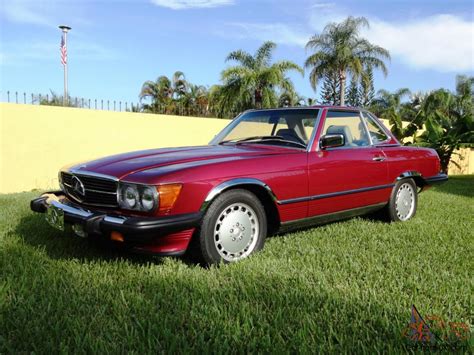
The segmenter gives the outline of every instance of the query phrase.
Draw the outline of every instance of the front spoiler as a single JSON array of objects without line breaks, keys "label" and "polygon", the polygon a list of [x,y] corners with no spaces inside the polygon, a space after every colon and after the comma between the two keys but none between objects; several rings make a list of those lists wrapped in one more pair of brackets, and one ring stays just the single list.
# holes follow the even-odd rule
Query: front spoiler
[{"label": "front spoiler", "polygon": [[131,244],[140,244],[153,242],[156,239],[174,233],[197,227],[200,223],[203,214],[202,212],[160,217],[146,217],[124,216],[96,211],[90,210],[78,205],[74,204],[65,197],[62,191],[46,193],[30,202],[30,207],[32,211],[44,214],[51,205],[63,211],[65,224],[80,224],[85,232],[92,235],[103,235],[108,237],[111,232],[118,232],[122,234],[126,243]]}]

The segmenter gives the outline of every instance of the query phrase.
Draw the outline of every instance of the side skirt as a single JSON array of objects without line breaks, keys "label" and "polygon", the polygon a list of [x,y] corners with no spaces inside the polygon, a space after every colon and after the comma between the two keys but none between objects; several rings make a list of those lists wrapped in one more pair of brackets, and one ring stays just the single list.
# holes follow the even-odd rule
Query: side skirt
[{"label": "side skirt", "polygon": [[352,209],[340,211],[332,213],[320,215],[287,222],[283,222],[280,227],[279,232],[287,232],[293,230],[306,228],[312,226],[325,224],[340,220],[346,219],[358,216],[367,214],[381,209],[387,205],[387,202],[386,202],[376,204]]}]

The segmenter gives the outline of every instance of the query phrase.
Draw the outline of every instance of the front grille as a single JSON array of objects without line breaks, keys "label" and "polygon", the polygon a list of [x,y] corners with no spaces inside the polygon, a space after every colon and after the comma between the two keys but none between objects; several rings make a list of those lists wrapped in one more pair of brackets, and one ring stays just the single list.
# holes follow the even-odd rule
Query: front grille
[{"label": "front grille", "polygon": [[[77,174],[73,174],[65,172],[61,172],[62,183],[63,183],[65,189],[65,193],[77,201],[86,204],[110,207],[118,207],[117,196],[117,182],[105,177],[98,177],[89,175]],[[74,176],[82,182],[85,192],[84,196],[74,189],[74,185],[75,181]]]}]

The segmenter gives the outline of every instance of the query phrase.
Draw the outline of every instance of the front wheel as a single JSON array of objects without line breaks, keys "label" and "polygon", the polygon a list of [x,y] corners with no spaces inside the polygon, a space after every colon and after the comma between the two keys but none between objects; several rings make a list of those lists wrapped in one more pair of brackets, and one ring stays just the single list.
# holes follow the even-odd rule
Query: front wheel
[{"label": "front wheel", "polygon": [[415,215],[417,207],[417,188],[415,182],[411,179],[404,179],[397,182],[392,192],[388,207],[388,214],[391,221],[406,221],[410,219]]},{"label": "front wheel", "polygon": [[213,264],[221,262],[228,263],[240,260],[263,248],[267,231],[267,222],[264,208],[258,198],[248,190],[237,189],[225,192],[216,198],[208,209],[203,219],[199,235],[199,243],[202,255],[206,263]]}]

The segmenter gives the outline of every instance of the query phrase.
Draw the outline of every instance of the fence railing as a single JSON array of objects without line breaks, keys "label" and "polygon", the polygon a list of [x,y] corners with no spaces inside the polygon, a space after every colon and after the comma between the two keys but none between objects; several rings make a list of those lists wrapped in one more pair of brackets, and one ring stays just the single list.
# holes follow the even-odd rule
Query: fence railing
[{"label": "fence railing", "polygon": [[212,113],[207,104],[191,103],[185,104],[178,101],[175,101],[168,105],[162,104],[151,104],[147,102],[136,101],[138,102],[104,99],[94,99],[79,97],[69,97],[67,101],[64,101],[62,96],[57,95],[53,93],[49,94],[38,94],[15,91],[2,91],[0,94],[0,102],[23,104],[59,106],[109,111],[126,112],[141,112],[185,116],[210,117],[215,117],[216,115]]}]

